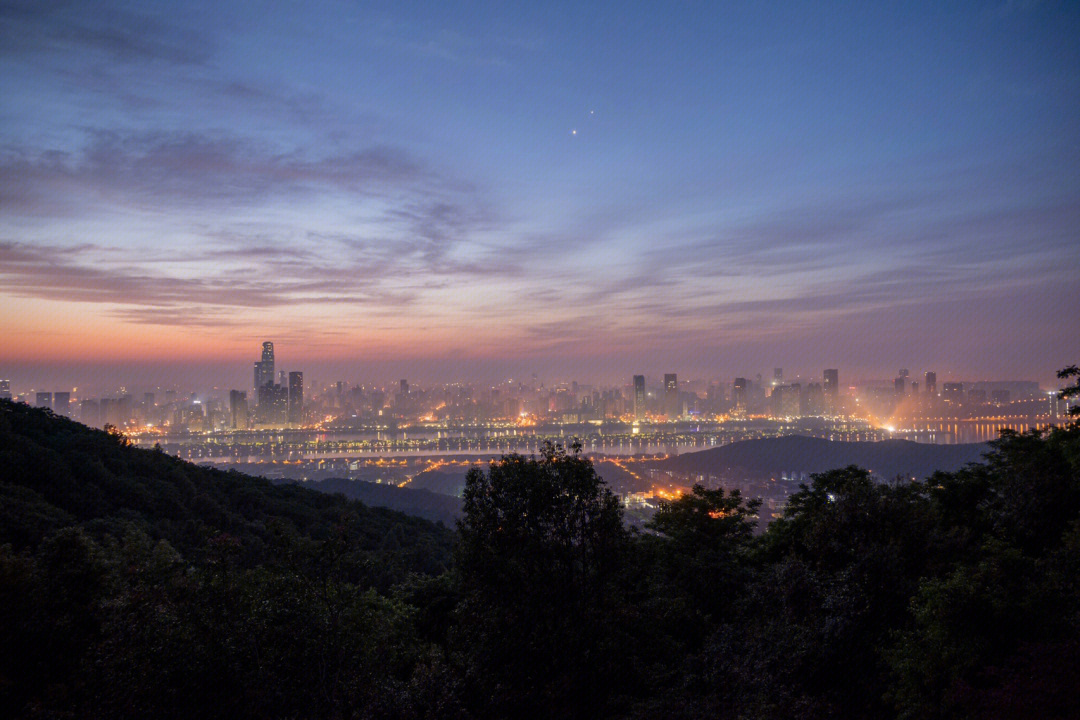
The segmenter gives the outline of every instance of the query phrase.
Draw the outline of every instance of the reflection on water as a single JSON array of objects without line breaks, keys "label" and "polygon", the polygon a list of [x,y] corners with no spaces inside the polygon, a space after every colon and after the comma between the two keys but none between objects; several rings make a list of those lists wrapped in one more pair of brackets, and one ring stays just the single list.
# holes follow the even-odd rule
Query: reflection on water
[{"label": "reflection on water", "polygon": [[910,423],[911,430],[896,433],[900,437],[920,442],[938,444],[981,443],[997,439],[1003,429],[1018,432],[1025,432],[1030,429],[1044,430],[1054,427],[1052,423],[1039,419],[1022,420],[1010,419],[999,421],[966,420],[962,421],[914,421]]}]

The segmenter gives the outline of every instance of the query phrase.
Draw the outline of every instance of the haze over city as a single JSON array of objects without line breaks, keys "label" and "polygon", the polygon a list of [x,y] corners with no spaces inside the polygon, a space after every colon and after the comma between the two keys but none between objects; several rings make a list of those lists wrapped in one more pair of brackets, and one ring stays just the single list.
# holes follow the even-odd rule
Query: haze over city
[{"label": "haze over city", "polygon": [[140,383],[245,387],[253,347],[272,337],[289,363],[327,381],[493,381],[539,374],[549,379],[624,382],[633,372],[730,379],[780,366],[818,378],[822,367],[841,367],[846,377],[892,377],[899,367],[935,369],[943,379],[1052,381],[1054,372],[1080,356],[1077,236],[1080,210],[1080,8],[1065,2],[964,3],[945,6],[787,4],[722,7],[716,4],[363,4],[322,2],[251,9],[225,4],[7,2],[0,11],[0,124],[0,334],[0,374],[20,386]]}]

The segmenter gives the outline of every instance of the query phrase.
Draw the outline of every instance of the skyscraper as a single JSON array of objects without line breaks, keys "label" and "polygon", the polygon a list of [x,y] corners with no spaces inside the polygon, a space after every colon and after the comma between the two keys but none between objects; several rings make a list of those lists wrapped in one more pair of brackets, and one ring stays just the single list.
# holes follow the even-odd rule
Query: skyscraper
[{"label": "skyscraper", "polygon": [[288,378],[288,420],[290,424],[297,425],[302,424],[303,420],[304,393],[303,390],[303,372],[294,371],[289,373]]},{"label": "skyscraper", "polygon": [[927,393],[932,396],[936,396],[937,390],[936,372],[931,371],[927,371],[924,378],[925,382],[925,388]]},{"label": "skyscraper", "polygon": [[68,416],[70,412],[70,392],[64,391],[56,391],[53,396],[53,410],[56,414],[61,415]]},{"label": "skyscraper", "polygon": [[53,401],[52,392],[37,392],[35,406],[52,409]]},{"label": "skyscraper", "polygon": [[951,403],[958,404],[962,402],[963,396],[963,383],[957,382],[946,382],[943,386],[942,398]]},{"label": "skyscraper", "polygon": [[824,372],[824,391],[826,395],[836,397],[839,393],[839,388],[838,369],[826,369]]},{"label": "skyscraper", "polygon": [[241,430],[249,428],[249,413],[246,395],[245,391],[233,390],[230,393],[230,414],[231,428]]},{"label": "skyscraper", "polygon": [[636,419],[640,420],[644,418],[646,414],[646,401],[645,378],[643,375],[633,375],[634,395],[634,414]]},{"label": "skyscraper", "polygon": [[664,397],[665,413],[669,421],[673,420],[681,415],[680,399],[678,387],[677,373],[669,373],[664,376],[665,395]]},{"label": "skyscraper", "polygon": [[736,409],[745,411],[747,409],[748,393],[748,382],[746,378],[740,377],[736,377],[733,384],[733,403]]},{"label": "skyscraper", "polygon": [[254,384],[256,389],[274,382],[274,371],[275,367],[274,347],[272,342],[267,341],[263,343],[261,360],[254,363]]},{"label": "skyscraper", "polygon": [[10,380],[0,380],[0,399],[12,400],[12,396],[10,386]]},{"label": "skyscraper", "polygon": [[275,427],[284,427],[288,421],[289,397],[288,388],[278,384],[270,383],[259,387],[258,392],[258,400],[257,417],[260,424]]},{"label": "skyscraper", "polygon": [[80,404],[80,414],[79,418],[82,423],[88,426],[94,427],[99,425],[100,421],[99,408],[98,402],[94,400],[83,400]]}]

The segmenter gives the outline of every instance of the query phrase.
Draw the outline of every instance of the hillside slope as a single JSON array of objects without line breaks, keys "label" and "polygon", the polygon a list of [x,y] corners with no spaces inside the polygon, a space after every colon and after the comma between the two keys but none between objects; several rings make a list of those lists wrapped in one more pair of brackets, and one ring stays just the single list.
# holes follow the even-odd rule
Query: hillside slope
[{"label": "hillside slope", "polygon": [[459,498],[422,489],[416,489],[343,478],[331,478],[323,480],[297,481],[284,481],[324,493],[339,494],[353,500],[357,500],[371,507],[387,508],[451,527],[462,515],[462,504]]},{"label": "hillside slope", "polygon": [[781,437],[743,441],[720,447],[676,456],[662,463],[661,467],[682,473],[731,473],[753,478],[774,476],[782,472],[818,473],[851,465],[862,467],[883,478],[906,477],[926,478],[936,471],[956,471],[968,464],[980,461],[989,448],[984,444],[940,445],[921,444],[903,440],[891,440],[879,442],[837,442],[802,436]]},{"label": "hillside slope", "polygon": [[16,550],[36,547],[45,537],[66,526],[80,526],[96,539],[109,535],[120,537],[134,527],[156,540],[166,540],[183,555],[203,552],[209,539],[225,534],[237,540],[243,549],[242,560],[247,567],[263,562],[280,533],[320,541],[343,532],[358,553],[387,551],[386,537],[393,536],[393,552],[374,563],[371,581],[380,586],[392,584],[409,572],[441,573],[449,562],[452,532],[421,519],[294,485],[275,485],[264,479],[192,465],[162,453],[132,448],[121,438],[22,404],[0,401],[0,544],[11,543]]}]

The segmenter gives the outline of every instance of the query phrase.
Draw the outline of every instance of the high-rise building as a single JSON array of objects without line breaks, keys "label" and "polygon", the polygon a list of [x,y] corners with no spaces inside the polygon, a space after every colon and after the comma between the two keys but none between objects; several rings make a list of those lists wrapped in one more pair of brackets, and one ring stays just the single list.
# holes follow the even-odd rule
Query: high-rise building
[{"label": "high-rise building", "polygon": [[781,384],[783,379],[783,368],[774,368],[773,375],[774,384],[777,385]]},{"label": "high-rise building", "polygon": [[39,407],[52,409],[53,397],[51,392],[37,392],[35,405]]},{"label": "high-rise building", "polygon": [[809,383],[800,398],[800,411],[802,415],[820,415],[824,410],[824,395],[821,383]]},{"label": "high-rise building", "polygon": [[932,396],[936,396],[937,392],[937,385],[936,372],[931,371],[927,371],[924,376],[926,393]]},{"label": "high-rise building", "polygon": [[839,388],[838,369],[825,369],[823,375],[824,381],[824,385],[823,389],[826,395],[834,397],[839,394]]},{"label": "high-rise building", "polygon": [[99,419],[102,424],[110,424],[116,426],[120,424],[118,400],[109,398],[101,398],[99,402]]},{"label": "high-rise building", "polygon": [[748,393],[748,382],[746,378],[740,377],[736,377],[733,384],[733,403],[736,409],[745,411],[747,409]]},{"label": "high-rise building", "polygon": [[279,384],[269,383],[258,388],[258,399],[257,416],[259,424],[275,427],[283,427],[288,423],[289,393],[288,388]]},{"label": "high-rise building", "polygon": [[947,401],[958,404],[962,402],[963,398],[963,383],[955,382],[945,382],[943,386],[942,398]]},{"label": "high-rise building", "polygon": [[634,395],[634,417],[639,420],[644,419],[646,412],[646,400],[645,377],[642,375],[633,375]]},{"label": "high-rise building", "polygon": [[906,381],[910,377],[910,373],[908,369],[903,368],[898,371],[898,377],[904,378]]},{"label": "high-rise building", "polygon": [[233,390],[230,393],[230,424],[233,429],[242,430],[249,428],[249,410],[245,391]]},{"label": "high-rise building", "polygon": [[54,413],[61,415],[68,416],[70,412],[70,392],[64,391],[58,391],[53,394],[53,403],[52,405]]},{"label": "high-rise building", "polygon": [[80,403],[80,414],[79,418],[81,423],[91,427],[97,427],[100,423],[99,406],[97,401],[93,400],[85,400]]},{"label": "high-rise building", "polygon": [[665,413],[669,421],[673,420],[681,415],[680,398],[676,373],[670,373],[664,375],[664,381],[665,393],[664,397]]},{"label": "high-rise building", "polygon": [[906,395],[906,376],[900,376],[894,379],[894,391],[897,396],[902,397]]},{"label": "high-rise building", "polygon": [[303,372],[294,371],[289,373],[288,380],[288,419],[290,424],[298,425],[303,423],[304,394],[303,383]]},{"label": "high-rise building", "polygon": [[794,417],[799,415],[801,409],[800,404],[802,391],[800,383],[789,385],[774,385],[769,398],[771,403],[771,412],[774,417]]},{"label": "high-rise building", "polygon": [[268,384],[273,384],[274,380],[275,359],[274,356],[274,347],[272,342],[267,341],[263,343],[261,360],[254,363],[254,385],[256,389]]},{"label": "high-rise building", "polygon": [[410,389],[408,381],[405,379],[401,379],[399,382],[399,391],[402,396],[406,396],[409,395]]},{"label": "high-rise building", "polygon": [[796,417],[801,414],[804,403],[803,398],[804,394],[801,383],[793,383],[785,388],[784,405],[784,416]]},{"label": "high-rise building", "polygon": [[0,380],[0,399],[12,400],[12,395],[10,385],[10,380]]}]

